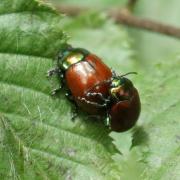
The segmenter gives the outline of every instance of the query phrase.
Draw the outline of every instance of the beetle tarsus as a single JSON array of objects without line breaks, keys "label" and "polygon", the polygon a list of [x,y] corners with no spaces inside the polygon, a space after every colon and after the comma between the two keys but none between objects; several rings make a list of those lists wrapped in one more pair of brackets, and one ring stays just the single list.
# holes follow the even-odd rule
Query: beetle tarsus
[{"label": "beetle tarsus", "polygon": [[78,107],[75,103],[74,106],[72,109],[72,115],[71,120],[73,121],[77,118],[78,114]]},{"label": "beetle tarsus", "polygon": [[75,103],[74,99],[72,95],[68,90],[65,94],[65,96],[68,100],[69,101],[72,103],[72,102]]},{"label": "beetle tarsus", "polygon": [[107,128],[108,126],[110,130],[111,124],[110,118],[108,112],[105,119],[104,118],[104,123]]},{"label": "beetle tarsus", "polygon": [[51,95],[54,96],[61,90],[61,87],[54,89],[51,91]]},{"label": "beetle tarsus", "polygon": [[78,97],[78,99],[79,101],[84,102],[90,105],[92,105],[98,108],[106,108],[107,107],[107,103],[106,102],[102,104],[92,101],[90,101],[83,97]]},{"label": "beetle tarsus", "polygon": [[52,77],[54,75],[61,74],[61,72],[59,68],[55,68],[50,70],[47,72],[47,77]]}]

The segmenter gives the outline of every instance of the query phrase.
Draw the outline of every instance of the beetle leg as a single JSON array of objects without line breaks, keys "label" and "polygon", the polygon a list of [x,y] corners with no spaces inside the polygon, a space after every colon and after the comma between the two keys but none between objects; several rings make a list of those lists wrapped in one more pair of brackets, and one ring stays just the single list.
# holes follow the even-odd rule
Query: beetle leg
[{"label": "beetle leg", "polygon": [[77,118],[78,114],[78,107],[75,103],[74,105],[75,105],[72,109],[72,115],[71,120],[73,120],[73,121]]},{"label": "beetle leg", "polygon": [[62,80],[60,80],[60,84],[58,88],[56,88],[51,91],[51,95],[53,96],[60,92],[60,91],[62,88],[64,84]]},{"label": "beetle leg", "polygon": [[47,77],[51,77],[55,75],[59,76],[57,77],[60,78],[60,82],[63,83],[63,81],[64,75],[60,69],[61,68],[56,68],[49,70],[47,73]]},{"label": "beetle leg", "polygon": [[65,94],[65,96],[68,100],[69,101],[72,103],[75,103],[74,99],[70,91],[68,89]]},{"label": "beetle leg", "polygon": [[88,104],[90,104],[98,108],[103,108],[107,107],[107,103],[106,102],[102,104],[94,102],[95,101],[90,101],[85,98],[81,97],[78,97],[78,99],[79,101],[84,102]]},{"label": "beetle leg", "polygon": [[89,92],[85,95],[88,97],[99,97],[101,101],[102,100],[104,103],[109,104],[110,103],[110,99],[109,98],[105,98],[102,94],[103,93],[93,92]]},{"label": "beetle leg", "polygon": [[47,72],[47,77],[52,77],[53,75],[57,75],[61,74],[61,70],[59,68],[55,68],[50,70]]},{"label": "beetle leg", "polygon": [[61,90],[61,86],[58,88],[54,89],[51,91],[51,95],[54,96]]},{"label": "beetle leg", "polygon": [[58,67],[53,69],[52,69],[47,72],[47,77],[50,78],[55,75],[57,75],[60,82],[60,83],[59,87],[52,90],[51,95],[53,95],[53,96],[57,94],[62,88],[64,84],[64,75]]},{"label": "beetle leg", "polygon": [[[85,95],[88,97],[93,97],[91,96],[95,97],[99,97],[104,103],[102,105],[97,103],[95,105],[98,107],[100,107],[100,105],[103,107],[107,108],[108,106],[108,104],[112,103],[111,102],[110,97],[106,98],[100,93],[93,92],[93,93],[90,92]],[[107,109],[106,110],[106,117],[104,121],[105,126],[107,126],[110,130],[111,126],[111,123],[109,114]],[[90,103],[94,105],[94,102],[92,102]],[[89,103],[87,100],[85,101],[88,103]]]},{"label": "beetle leg", "polygon": [[105,126],[107,126],[110,130],[111,124],[111,120],[109,115],[107,111],[106,118],[105,117],[104,122]]}]

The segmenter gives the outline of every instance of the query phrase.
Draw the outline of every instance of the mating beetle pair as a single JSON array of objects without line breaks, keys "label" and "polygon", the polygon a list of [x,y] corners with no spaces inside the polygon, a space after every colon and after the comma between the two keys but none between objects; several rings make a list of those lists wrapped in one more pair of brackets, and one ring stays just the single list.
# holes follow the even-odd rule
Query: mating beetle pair
[{"label": "mating beetle pair", "polygon": [[114,73],[111,69],[102,62],[100,58],[86,50],[81,48],[74,48],[70,46],[61,51],[58,56],[57,61],[57,68],[49,71],[48,74],[50,76],[57,73],[62,85],[59,89],[54,89],[53,94],[61,88],[65,87],[67,91],[66,95],[68,99],[74,103],[76,107],[81,109],[91,115],[99,116],[105,119],[104,123],[113,131],[121,132],[130,129],[136,122],[139,116],[140,112],[140,100],[138,92],[131,81],[125,77],[128,73],[124,75],[119,76]]}]

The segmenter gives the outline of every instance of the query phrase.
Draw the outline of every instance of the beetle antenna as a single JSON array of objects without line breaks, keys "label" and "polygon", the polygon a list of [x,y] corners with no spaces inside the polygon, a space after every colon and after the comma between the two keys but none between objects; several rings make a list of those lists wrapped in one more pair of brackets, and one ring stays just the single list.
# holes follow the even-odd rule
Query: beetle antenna
[{"label": "beetle antenna", "polygon": [[135,72],[130,72],[123,74],[117,77],[122,77],[126,76],[130,74],[136,74],[137,75],[139,73]]}]

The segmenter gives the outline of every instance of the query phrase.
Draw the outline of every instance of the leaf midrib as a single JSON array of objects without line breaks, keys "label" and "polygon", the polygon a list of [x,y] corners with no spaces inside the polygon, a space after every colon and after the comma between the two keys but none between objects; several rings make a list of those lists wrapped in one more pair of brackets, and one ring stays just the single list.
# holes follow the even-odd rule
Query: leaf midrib
[{"label": "leaf midrib", "polygon": [[[41,153],[41,155],[47,155],[44,157],[48,157],[49,159],[49,157],[53,158],[54,157],[60,160],[64,160],[75,163],[76,164],[84,166],[87,168],[87,167],[92,168],[96,171],[98,171],[92,167],[94,166],[92,166],[88,163],[86,163],[82,161],[78,161],[72,158],[70,158],[63,156],[58,156],[58,155],[51,152],[50,154],[50,152],[46,152],[40,149],[29,147],[26,146],[23,141],[18,135],[17,137],[17,132],[15,135],[13,128],[10,123],[9,124],[7,120],[6,123],[8,123],[8,125],[10,128],[11,134],[12,134],[14,138],[18,140],[18,144],[20,143],[22,148],[24,149],[22,150],[29,150],[29,149],[35,152],[36,153]],[[97,166],[95,167],[99,169],[98,173],[102,175],[103,175],[103,173]],[[2,121],[3,121],[1,116],[0,119]],[[3,124],[5,123],[3,122],[2,122]],[[55,128],[57,127],[52,127]],[[38,163],[37,160],[36,162]]]}]

